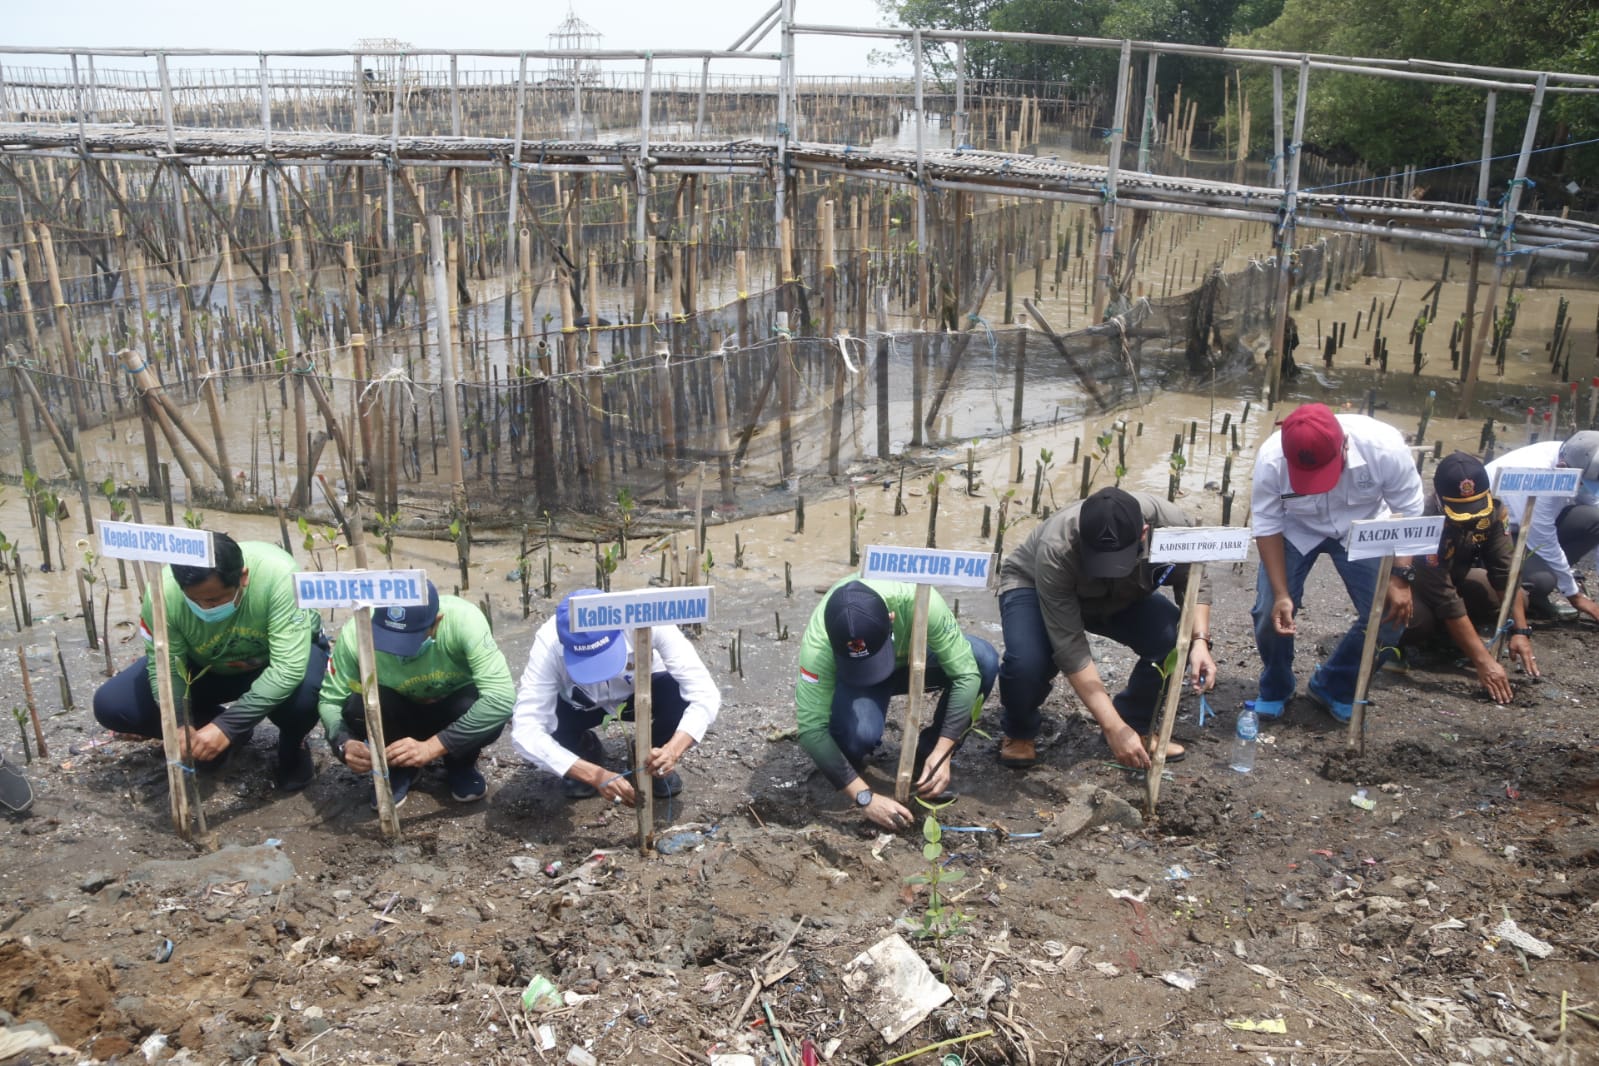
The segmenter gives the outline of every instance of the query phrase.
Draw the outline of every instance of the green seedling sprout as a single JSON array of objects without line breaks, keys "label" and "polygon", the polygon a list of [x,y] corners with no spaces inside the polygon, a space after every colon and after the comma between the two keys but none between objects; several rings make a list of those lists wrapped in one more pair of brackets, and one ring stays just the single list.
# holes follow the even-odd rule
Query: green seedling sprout
[{"label": "green seedling sprout", "polygon": [[905,883],[914,887],[927,886],[928,898],[916,936],[938,940],[964,932],[971,923],[971,917],[952,904],[947,895],[947,887],[963,879],[964,870],[947,868],[940,860],[945,856],[942,841],[943,829],[936,814],[953,802],[931,803],[918,797],[916,802],[928,811],[922,830],[923,840],[922,855],[927,864],[927,871],[906,877]]}]

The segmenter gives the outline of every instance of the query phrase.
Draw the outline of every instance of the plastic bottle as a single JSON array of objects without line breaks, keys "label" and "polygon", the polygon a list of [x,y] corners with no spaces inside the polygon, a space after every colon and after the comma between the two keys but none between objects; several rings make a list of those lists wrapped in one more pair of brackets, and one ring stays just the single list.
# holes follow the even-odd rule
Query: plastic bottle
[{"label": "plastic bottle", "polygon": [[1254,769],[1258,744],[1258,717],[1252,706],[1246,705],[1238,715],[1230,765],[1233,770],[1243,773],[1249,773]]}]

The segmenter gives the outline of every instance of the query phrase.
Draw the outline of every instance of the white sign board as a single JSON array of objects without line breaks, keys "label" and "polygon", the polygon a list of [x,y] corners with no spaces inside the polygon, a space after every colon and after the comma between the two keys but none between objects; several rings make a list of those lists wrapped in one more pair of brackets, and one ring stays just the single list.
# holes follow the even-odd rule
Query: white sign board
[{"label": "white sign board", "polygon": [[210,568],[214,565],[212,535],[207,531],[177,527],[155,526],[123,522],[101,521],[97,525],[101,555],[112,558]]},{"label": "white sign board", "polygon": [[1403,556],[1435,554],[1438,550],[1445,521],[1443,516],[1412,518],[1401,517],[1366,520],[1352,522],[1347,544],[1347,554],[1350,561],[1387,556]]},{"label": "white sign board", "polygon": [[865,579],[902,581],[911,583],[971,587],[985,587],[989,585],[997,568],[992,553],[959,551],[891,546],[873,546],[866,549],[861,575]]},{"label": "white sign board", "polygon": [[1219,561],[1240,561],[1246,559],[1252,536],[1250,529],[1239,527],[1170,527],[1151,530],[1150,562],[1186,564]]},{"label": "white sign board", "polygon": [[1575,468],[1502,468],[1497,471],[1497,483],[1494,487],[1494,492],[1503,495],[1534,496],[1575,496],[1579,488],[1582,471]]},{"label": "white sign board", "polygon": [[423,570],[356,570],[336,573],[296,573],[294,583],[297,604],[302,608],[321,609],[425,605],[429,599],[427,575]]},{"label": "white sign board", "polygon": [[570,603],[570,628],[577,632],[627,628],[631,629],[667,624],[678,625],[706,623],[709,619],[711,602],[711,586],[693,586],[672,588],[656,588],[623,592],[603,593],[574,597]]}]

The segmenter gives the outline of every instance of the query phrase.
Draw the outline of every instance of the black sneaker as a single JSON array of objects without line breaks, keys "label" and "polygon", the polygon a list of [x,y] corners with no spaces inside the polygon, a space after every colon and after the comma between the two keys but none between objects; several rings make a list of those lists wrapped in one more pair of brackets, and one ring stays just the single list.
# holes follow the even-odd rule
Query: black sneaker
[{"label": "black sneaker", "polygon": [[683,791],[683,782],[679,773],[674,770],[662,777],[652,779],[652,793],[657,798],[668,798],[676,796]]},{"label": "black sneaker", "polygon": [[300,791],[310,784],[316,773],[314,761],[306,743],[302,742],[286,754],[280,747],[276,775],[276,786],[279,791],[288,792]]},{"label": "black sneaker", "polygon": [[[403,805],[416,778],[417,772],[414,768],[396,768],[390,767],[390,788],[394,806],[398,808]],[[375,790],[369,805],[374,810],[379,809]]]},{"label": "black sneaker", "polygon": [[469,763],[453,764],[447,762],[445,767],[447,780],[453,800],[464,803],[475,802],[484,798],[486,794],[486,780],[478,770],[475,761]]}]

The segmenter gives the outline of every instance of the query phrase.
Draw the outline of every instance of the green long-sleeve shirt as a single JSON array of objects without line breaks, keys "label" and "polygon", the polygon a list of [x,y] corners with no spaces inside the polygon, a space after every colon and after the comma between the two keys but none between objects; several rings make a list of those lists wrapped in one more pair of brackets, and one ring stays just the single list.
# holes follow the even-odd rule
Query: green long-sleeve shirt
[{"label": "green long-sleeve shirt", "polygon": [[[856,775],[829,732],[836,673],[834,653],[826,632],[824,617],[828,598],[853,575],[834,585],[814,610],[801,638],[795,696],[799,741],[835,788],[843,788]],[[965,732],[981,691],[981,675],[971,648],[952,611],[936,589],[930,589],[926,643],[930,659],[935,658],[950,683],[950,709],[940,734],[956,740]],[[870,580],[863,583],[881,595],[893,617],[892,625],[896,667],[908,664],[916,587],[910,583]]]},{"label": "green long-sleeve shirt", "polygon": [[[421,655],[405,659],[381,651],[374,653],[378,686],[389,688],[414,701],[425,703],[435,702],[468,685],[475,686],[479,697],[465,714],[436,735],[451,754],[473,750],[510,717],[515,703],[515,689],[506,661],[481,610],[467,600],[447,595],[440,596],[440,618],[433,645]],[[330,742],[337,748],[345,700],[356,691],[359,674],[357,636],[353,626],[345,625],[338,636],[319,695],[319,714]]]},{"label": "green long-sleeve shirt", "polygon": [[[293,558],[272,544],[249,541],[240,544],[247,576],[240,579],[245,586],[234,614],[222,622],[204,623],[190,610],[169,566],[162,569],[175,698],[181,699],[187,693],[188,679],[206,673],[225,677],[263,670],[248,690],[212,721],[233,743],[241,740],[271,711],[288,701],[305,678],[312,641],[321,630],[318,613],[297,607],[292,577],[299,569]],[[141,612],[142,633],[146,638],[151,692],[158,697],[153,636],[153,595],[147,588]]]}]

